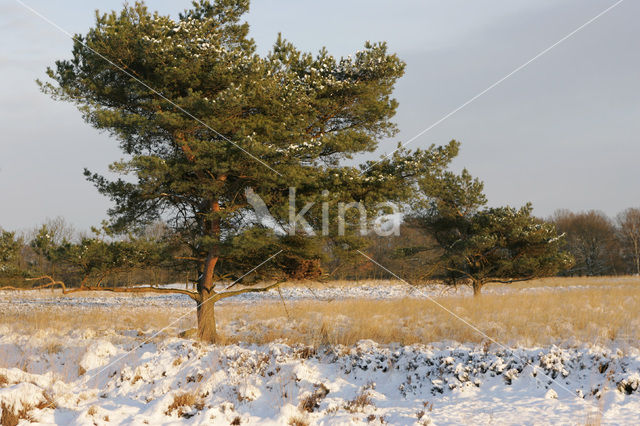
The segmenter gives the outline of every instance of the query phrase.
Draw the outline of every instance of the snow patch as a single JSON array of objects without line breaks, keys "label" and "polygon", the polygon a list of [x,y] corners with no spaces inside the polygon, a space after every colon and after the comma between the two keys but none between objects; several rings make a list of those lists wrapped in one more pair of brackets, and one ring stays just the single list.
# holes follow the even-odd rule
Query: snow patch
[{"label": "snow patch", "polygon": [[118,350],[110,341],[100,340],[93,343],[88,347],[86,352],[79,362],[79,366],[87,372],[96,368],[102,367],[108,364],[110,358],[118,353]]}]

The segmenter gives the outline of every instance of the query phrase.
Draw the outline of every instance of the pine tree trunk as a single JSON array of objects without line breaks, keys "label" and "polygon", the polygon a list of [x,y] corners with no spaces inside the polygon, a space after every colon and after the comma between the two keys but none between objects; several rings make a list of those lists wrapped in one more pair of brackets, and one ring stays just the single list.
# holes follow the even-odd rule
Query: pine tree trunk
[{"label": "pine tree trunk", "polygon": [[208,299],[210,293],[206,292],[199,292],[203,300],[198,304],[197,311],[197,321],[198,325],[197,336],[199,341],[206,343],[213,344],[217,342],[217,336],[214,310],[215,304],[215,300],[212,299]]},{"label": "pine tree trunk", "polygon": [[[197,310],[198,330],[198,339],[203,342],[208,343],[216,343],[217,337],[214,310],[214,305],[217,300],[210,298],[215,295],[214,288],[214,273],[218,258],[218,247],[215,245],[209,249],[207,257],[202,266],[202,272],[199,278],[197,287],[200,299]],[[214,217],[206,221],[206,231],[218,242],[220,241],[221,223],[219,215]],[[218,214],[221,210],[220,204],[216,199],[209,202],[209,213]],[[217,180],[224,182],[226,179],[226,175],[221,175]]]},{"label": "pine tree trunk", "polygon": [[472,285],[473,289],[473,293],[474,297],[480,296],[481,295],[481,291],[483,284],[481,281],[473,281]]},{"label": "pine tree trunk", "polygon": [[215,250],[212,250],[204,263],[204,268],[199,280],[198,285],[199,301],[197,310],[198,330],[198,339],[205,343],[216,343],[217,337],[214,310],[214,305],[216,300],[211,297],[215,294],[213,290],[214,284],[213,279],[215,266],[217,262],[218,258],[215,254]]}]

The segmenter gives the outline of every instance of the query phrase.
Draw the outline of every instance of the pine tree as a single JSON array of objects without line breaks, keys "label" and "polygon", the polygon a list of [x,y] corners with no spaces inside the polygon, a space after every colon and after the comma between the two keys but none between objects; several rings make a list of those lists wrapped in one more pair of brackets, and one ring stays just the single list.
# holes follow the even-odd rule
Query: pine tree
[{"label": "pine tree", "polygon": [[[473,177],[464,169],[460,175],[448,171],[437,177],[428,177],[420,181],[422,196],[414,205],[416,212],[412,220],[427,231],[437,242],[439,253],[437,260],[432,267],[432,274],[438,274],[452,285],[462,281],[471,285],[475,295],[479,295],[483,286],[490,282],[508,283],[552,275],[571,266],[573,261],[570,255],[561,249],[562,237],[557,234],[554,225],[532,216],[532,207],[530,203],[519,209],[508,207],[487,208],[482,182]],[[404,254],[412,255],[426,248],[404,248]]]},{"label": "pine tree", "polygon": [[0,283],[6,279],[13,280],[24,276],[26,272],[20,266],[18,261],[23,243],[22,239],[16,236],[15,232],[6,231],[0,228]]},{"label": "pine tree", "polygon": [[[238,278],[276,253],[281,253],[258,269],[259,278],[316,277],[324,243],[301,227],[291,233],[288,206],[291,186],[295,188],[297,210],[308,203],[316,203],[304,217],[314,230],[322,229],[322,202],[330,206],[332,234],[338,225],[335,216],[338,203],[361,202],[372,213],[379,202],[407,199],[413,187],[407,180],[420,174],[441,172],[457,153],[456,143],[409,153],[400,149],[392,158],[358,167],[343,164],[354,155],[375,150],[379,141],[397,133],[391,120],[398,103],[391,97],[394,84],[404,71],[404,64],[396,55],[388,53],[386,43],[368,43],[352,57],[335,58],[324,48],[314,55],[300,51],[280,36],[267,56],[258,55],[247,24],[240,21],[249,6],[248,0],[197,1],[176,19],[150,12],[142,2],[109,14],[98,14],[94,28],[75,38],[71,59],[59,61],[47,74],[54,82],[40,83],[43,91],[57,99],[76,103],[88,123],[115,136],[126,158],[111,165],[111,171],[128,176],[113,181],[85,170],[86,177],[114,201],[110,227],[116,232],[130,231],[164,219],[192,252],[190,258],[200,277],[197,291],[191,296],[198,304],[199,338],[215,342],[214,301],[246,291],[260,291],[268,287],[219,292],[213,289],[223,274]],[[256,221],[245,193],[248,187],[261,197],[275,221],[270,226]],[[357,231],[333,239],[336,246],[358,247]],[[347,222],[357,218],[357,210],[347,211]]]}]

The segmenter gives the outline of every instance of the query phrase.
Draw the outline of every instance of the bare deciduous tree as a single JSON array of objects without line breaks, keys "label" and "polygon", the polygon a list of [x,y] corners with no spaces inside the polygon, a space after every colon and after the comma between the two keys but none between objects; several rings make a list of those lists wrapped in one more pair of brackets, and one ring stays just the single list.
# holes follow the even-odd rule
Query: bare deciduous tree
[{"label": "bare deciduous tree", "polygon": [[640,208],[628,208],[622,212],[617,216],[618,230],[623,247],[632,259],[634,268],[633,269],[634,273],[640,275]]},{"label": "bare deciduous tree", "polygon": [[565,247],[573,256],[575,260],[575,266],[569,271],[571,274],[592,276],[594,275],[615,274],[624,268],[619,253],[619,247],[614,224],[604,213],[594,210],[576,213],[566,210],[557,210],[551,220],[556,226],[558,232],[566,234]]}]

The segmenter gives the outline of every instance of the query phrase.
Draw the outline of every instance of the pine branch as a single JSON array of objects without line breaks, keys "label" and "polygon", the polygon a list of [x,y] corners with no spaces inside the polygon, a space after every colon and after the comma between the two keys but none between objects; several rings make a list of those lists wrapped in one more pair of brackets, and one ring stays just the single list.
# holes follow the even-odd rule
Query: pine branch
[{"label": "pine branch", "polygon": [[490,279],[485,283],[496,283],[509,284],[519,282],[528,281],[537,278],[537,276],[533,275],[531,276],[515,279],[502,280],[500,279]]},{"label": "pine branch", "polygon": [[265,292],[269,290],[277,287],[286,281],[280,281],[265,287],[257,288],[248,288],[237,290],[224,292],[216,294],[214,297],[216,301],[226,298],[235,296],[246,293],[250,293]]},{"label": "pine branch", "polygon": [[24,288],[9,286],[0,287],[0,290],[14,290],[23,291],[36,290],[58,286],[60,286],[63,294],[68,294],[80,292],[88,292],[92,291],[101,292],[132,293],[150,293],[173,294],[183,294],[191,297],[194,301],[198,301],[199,296],[197,292],[181,289],[146,287],[111,287],[89,286],[84,286],[73,288],[68,288],[64,282],[55,280],[49,276],[40,276],[42,277],[27,279],[27,281],[37,281],[46,279],[50,281],[34,287]]}]

